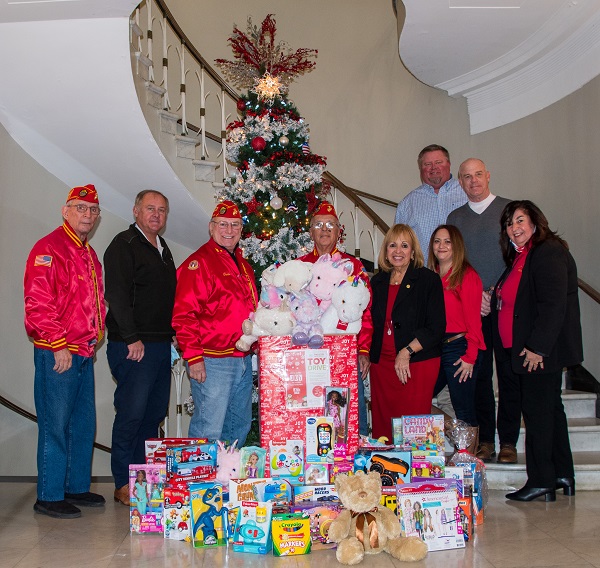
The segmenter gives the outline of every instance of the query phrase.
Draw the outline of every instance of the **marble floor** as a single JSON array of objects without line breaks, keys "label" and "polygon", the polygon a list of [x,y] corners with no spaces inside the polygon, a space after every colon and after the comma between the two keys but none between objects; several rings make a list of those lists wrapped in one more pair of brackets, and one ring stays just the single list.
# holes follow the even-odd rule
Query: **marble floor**
[{"label": "marble floor", "polygon": [[[135,566],[154,567],[269,567],[302,568],[337,564],[334,551],[318,551],[306,556],[281,558],[236,553],[224,547],[204,551],[176,541],[166,541],[158,536],[130,536],[128,526],[128,509],[112,501],[112,484],[104,483],[93,484],[92,490],[103,494],[107,499],[106,507],[97,509],[83,509],[83,517],[71,520],[58,520],[34,513],[32,507],[36,497],[36,488],[34,483],[2,482],[0,490],[0,568],[58,567],[63,568],[88,567],[94,568]],[[555,503],[540,502],[516,503],[504,500],[504,492],[491,491],[485,524],[477,528],[476,537],[465,549],[430,553],[422,562],[410,564],[415,567],[471,568],[600,567],[600,492],[580,492],[573,498],[558,495]],[[384,553],[365,558],[361,566],[384,568],[407,566]]]}]

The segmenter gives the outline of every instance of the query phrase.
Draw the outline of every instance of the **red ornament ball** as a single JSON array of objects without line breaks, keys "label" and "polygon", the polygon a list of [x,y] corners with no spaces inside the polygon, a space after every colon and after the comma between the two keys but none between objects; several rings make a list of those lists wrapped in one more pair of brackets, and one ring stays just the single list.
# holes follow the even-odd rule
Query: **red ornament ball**
[{"label": "red ornament ball", "polygon": [[246,104],[244,100],[243,99],[239,99],[237,102],[237,109],[241,112],[245,110],[246,106]]},{"label": "red ornament ball", "polygon": [[254,150],[258,152],[264,150],[266,146],[266,142],[264,138],[260,136],[255,136],[251,141],[251,145]]}]

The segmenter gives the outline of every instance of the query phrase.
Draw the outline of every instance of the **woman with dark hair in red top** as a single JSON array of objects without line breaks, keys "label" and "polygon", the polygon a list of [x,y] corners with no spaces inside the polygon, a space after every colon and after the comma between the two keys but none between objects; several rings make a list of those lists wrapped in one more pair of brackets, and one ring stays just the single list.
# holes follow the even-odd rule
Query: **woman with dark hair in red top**
[{"label": "woman with dark hair in red top", "polygon": [[492,313],[497,324],[494,330],[499,336],[503,348],[496,350],[498,372],[510,377],[520,386],[522,412],[526,430],[526,466],[528,479],[524,487],[507,495],[508,500],[529,501],[544,495],[546,501],[555,501],[555,488],[563,488],[564,495],[575,495],[574,469],[568,434],[567,421],[561,397],[562,369],[582,362],[583,355],[576,265],[565,241],[549,228],[547,219],[538,207],[529,200],[509,202],[501,216],[501,245],[507,268],[496,286],[492,300]]},{"label": "woman with dark hair in red top", "polygon": [[435,397],[447,384],[456,417],[473,427],[477,426],[475,399],[476,363],[479,351],[486,349],[482,332],[480,311],[481,307],[482,280],[466,259],[464,240],[458,228],[452,225],[441,225],[432,234],[429,245],[429,268],[440,275],[443,284],[446,321],[446,331],[442,345],[441,368],[434,391]]}]

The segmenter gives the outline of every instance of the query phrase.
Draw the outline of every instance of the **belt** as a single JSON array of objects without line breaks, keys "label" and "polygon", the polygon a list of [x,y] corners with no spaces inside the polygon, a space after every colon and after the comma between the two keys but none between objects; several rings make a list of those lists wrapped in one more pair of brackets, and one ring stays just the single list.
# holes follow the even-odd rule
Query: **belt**
[{"label": "belt", "polygon": [[466,332],[462,332],[457,334],[443,340],[443,344],[447,344],[452,342],[465,336],[466,334]]}]

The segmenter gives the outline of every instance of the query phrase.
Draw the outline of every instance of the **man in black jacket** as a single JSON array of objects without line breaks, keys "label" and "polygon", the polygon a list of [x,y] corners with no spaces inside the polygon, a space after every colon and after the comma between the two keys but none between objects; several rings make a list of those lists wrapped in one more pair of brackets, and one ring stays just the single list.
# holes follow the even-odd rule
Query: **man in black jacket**
[{"label": "man in black jacket", "polygon": [[176,270],[170,250],[159,232],[165,227],[168,211],[168,199],[159,191],[145,190],[137,195],[133,211],[135,223],[115,237],[104,254],[106,289],[105,295],[110,307],[107,316],[108,341],[107,355],[110,368],[117,385],[114,398],[116,413],[113,427],[111,465],[116,488],[114,495],[116,501],[129,505],[128,479],[128,465],[145,462],[145,439],[157,436],[159,426],[167,412],[170,391],[171,345],[174,334],[171,324],[176,284]]}]

